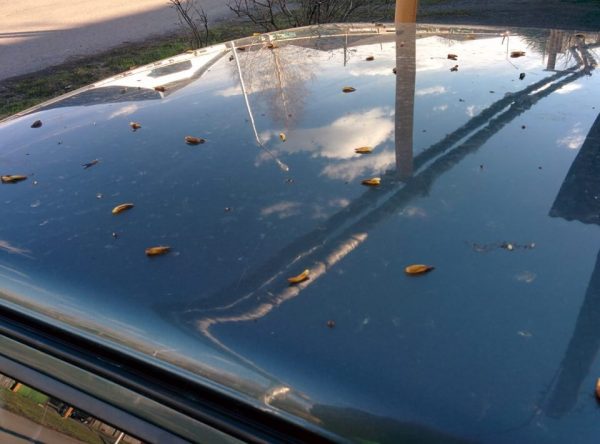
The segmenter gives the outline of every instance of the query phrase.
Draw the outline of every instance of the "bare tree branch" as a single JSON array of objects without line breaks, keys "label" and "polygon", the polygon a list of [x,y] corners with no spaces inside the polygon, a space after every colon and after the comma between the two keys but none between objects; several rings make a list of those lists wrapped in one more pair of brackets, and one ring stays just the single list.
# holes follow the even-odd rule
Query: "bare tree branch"
[{"label": "bare tree branch", "polygon": [[286,28],[333,22],[343,22],[355,19],[366,20],[374,20],[373,15],[379,12],[390,11],[396,0],[298,0],[294,1],[284,0],[229,0],[228,7],[239,17],[249,20],[267,31],[271,31]]},{"label": "bare tree branch", "polygon": [[196,49],[208,45],[209,36],[208,16],[203,7],[198,5],[196,0],[169,0],[170,6],[176,10],[181,25],[188,30],[191,48]]}]

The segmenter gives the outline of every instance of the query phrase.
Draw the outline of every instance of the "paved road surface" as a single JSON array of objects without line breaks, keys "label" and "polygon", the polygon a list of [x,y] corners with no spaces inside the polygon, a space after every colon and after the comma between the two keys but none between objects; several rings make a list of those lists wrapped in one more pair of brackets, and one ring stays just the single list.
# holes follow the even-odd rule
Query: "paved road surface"
[{"label": "paved road surface", "polygon": [[[141,41],[151,36],[180,29],[176,12],[168,6],[167,0],[0,0],[0,80],[14,76],[29,73],[60,63],[73,56],[87,55],[113,47],[128,41]],[[225,0],[200,0],[212,21],[220,20],[229,13]]]},{"label": "paved road surface", "polygon": [[48,444],[52,443],[69,444],[80,444],[81,441],[70,437],[53,430],[45,428],[24,417],[16,415],[4,409],[0,408],[0,443],[5,444]]}]

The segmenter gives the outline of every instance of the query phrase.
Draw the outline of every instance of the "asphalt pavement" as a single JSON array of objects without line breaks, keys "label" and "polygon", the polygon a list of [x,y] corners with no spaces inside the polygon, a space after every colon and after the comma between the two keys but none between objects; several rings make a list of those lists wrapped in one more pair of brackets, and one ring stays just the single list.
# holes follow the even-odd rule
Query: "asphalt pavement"
[{"label": "asphalt pavement", "polygon": [[4,409],[0,408],[0,443],[5,444],[45,444],[50,443],[73,444],[81,444],[81,441],[70,437],[36,423],[22,416],[17,415]]},{"label": "asphalt pavement", "polygon": [[[0,81],[7,78],[37,71],[47,67],[59,64],[72,57],[94,54],[128,42],[144,41],[153,36],[172,32],[182,29],[175,10],[169,7],[168,0],[0,0]],[[199,0],[207,12],[212,23],[231,15],[224,0]]]}]

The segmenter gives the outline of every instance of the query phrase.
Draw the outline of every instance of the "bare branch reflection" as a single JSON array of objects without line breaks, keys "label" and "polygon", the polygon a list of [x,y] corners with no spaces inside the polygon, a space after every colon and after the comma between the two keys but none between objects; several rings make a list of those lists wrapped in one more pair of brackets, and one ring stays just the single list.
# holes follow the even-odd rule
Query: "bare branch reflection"
[{"label": "bare branch reflection", "polygon": [[272,121],[285,130],[293,128],[303,114],[305,98],[308,94],[307,84],[314,76],[314,68],[306,56],[306,50],[300,47],[292,45],[283,45],[279,47],[278,40],[252,46],[245,50],[236,52],[245,82],[247,93],[257,103],[253,106],[268,114]]},{"label": "bare branch reflection", "polygon": [[231,43],[232,49],[241,86],[250,121],[257,143],[279,166],[284,171],[288,171],[289,167],[278,158],[272,150],[266,147],[260,135],[250,98],[255,96],[263,102],[259,108],[268,110],[272,121],[281,126],[284,133],[293,126],[302,113],[306,88],[305,84],[312,76],[312,71],[308,67],[308,63],[299,63],[301,49],[290,45],[279,49],[277,42],[267,41],[262,45],[255,45],[247,47],[236,47],[234,42]]}]

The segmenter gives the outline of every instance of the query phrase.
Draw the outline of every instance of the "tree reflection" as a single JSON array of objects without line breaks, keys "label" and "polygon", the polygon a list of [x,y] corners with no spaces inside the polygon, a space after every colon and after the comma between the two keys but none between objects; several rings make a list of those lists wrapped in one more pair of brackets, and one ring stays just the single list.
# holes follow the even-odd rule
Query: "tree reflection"
[{"label": "tree reflection", "polygon": [[306,83],[314,77],[313,67],[307,61],[305,52],[302,48],[291,45],[279,46],[276,41],[250,46],[243,51],[238,51],[237,55],[248,95],[250,95],[255,103],[253,107],[265,112],[278,125],[285,130],[293,128],[303,113],[305,98],[308,94]]},{"label": "tree reflection", "polygon": [[[289,130],[302,114],[304,98],[307,92],[305,83],[312,77],[312,71],[308,69],[309,65],[302,57],[302,49],[289,45],[280,48],[275,40],[271,42],[270,38],[261,44],[248,46],[236,47],[235,42],[231,43],[235,65],[234,71],[239,79],[253,132],[257,143],[264,152],[274,159],[282,171],[289,171],[289,167],[278,158],[273,151],[267,148],[260,135],[255,116],[254,108],[250,100],[251,96],[259,98],[259,109],[267,110],[272,120],[281,126],[284,135]],[[303,63],[298,62],[303,59]]]}]

